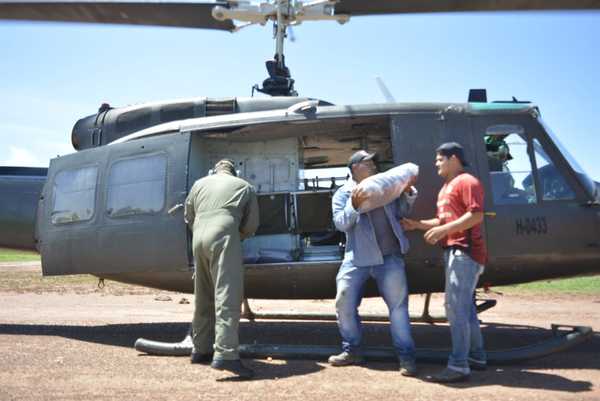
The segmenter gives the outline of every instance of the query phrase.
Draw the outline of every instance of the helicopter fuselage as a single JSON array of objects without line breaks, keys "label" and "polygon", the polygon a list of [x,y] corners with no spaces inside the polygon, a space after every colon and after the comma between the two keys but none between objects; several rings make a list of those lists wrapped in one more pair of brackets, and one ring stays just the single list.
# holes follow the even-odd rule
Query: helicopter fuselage
[{"label": "helicopter fuselage", "polygon": [[[197,115],[208,102],[188,102],[188,115],[179,107],[157,104],[143,112],[139,106],[131,114],[108,108],[79,122],[74,129],[74,145],[81,151],[51,160],[49,170],[0,170],[2,196],[0,242],[2,246],[39,249],[44,275],[84,274],[173,291],[193,292],[190,236],[182,216],[182,204],[193,181],[205,175],[216,161],[224,157],[236,160],[240,176],[253,183],[259,195],[261,224],[256,236],[244,242],[247,298],[317,299],[335,297],[335,275],[343,257],[344,235],[336,231],[331,218],[331,195],[347,179],[344,167],[350,154],[360,148],[378,152],[380,170],[409,161],[420,165],[419,196],[411,216],[422,219],[434,216],[437,193],[442,184],[434,166],[434,150],[441,142],[458,141],[464,146],[471,165],[468,170],[482,181],[486,192],[484,229],[490,257],[479,286],[501,285],[600,272],[599,218],[596,184],[583,173],[543,124],[536,106],[521,103],[397,104],[338,106],[310,99],[275,98],[254,108],[251,100],[232,100],[237,112]],[[410,232],[411,251],[405,256],[410,293],[443,292],[444,278],[441,248],[426,244],[419,232]],[[370,284],[366,295],[376,295],[376,289]],[[173,117],[161,122],[160,115]]]}]

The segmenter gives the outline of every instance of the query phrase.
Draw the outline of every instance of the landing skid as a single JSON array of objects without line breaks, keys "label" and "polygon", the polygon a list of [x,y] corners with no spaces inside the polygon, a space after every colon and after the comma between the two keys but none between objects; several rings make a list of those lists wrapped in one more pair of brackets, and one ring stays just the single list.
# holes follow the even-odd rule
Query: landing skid
[{"label": "landing skid", "polygon": [[[487,352],[489,365],[500,365],[539,358],[568,349],[583,342],[592,337],[593,331],[591,327],[583,326],[557,325],[552,324],[551,327],[553,335],[551,339],[527,346]],[[240,349],[240,354],[242,358],[264,359],[268,358],[289,359],[326,360],[329,356],[341,352],[338,346],[305,345],[241,344]],[[170,343],[148,340],[141,338],[136,341],[134,348],[138,351],[152,355],[169,356],[189,356],[193,347],[190,333],[184,340],[178,343]],[[392,347],[367,347],[364,353],[365,358],[373,361],[396,362],[398,357]],[[449,350],[433,349],[417,349],[416,354],[417,360],[423,362],[446,362]],[[570,329],[565,331],[560,329]]]}]

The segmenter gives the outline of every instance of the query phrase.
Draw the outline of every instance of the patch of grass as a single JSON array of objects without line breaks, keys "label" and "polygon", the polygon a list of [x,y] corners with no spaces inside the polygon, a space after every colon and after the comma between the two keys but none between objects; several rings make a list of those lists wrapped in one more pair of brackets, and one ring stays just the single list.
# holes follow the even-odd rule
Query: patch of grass
[{"label": "patch of grass", "polygon": [[35,261],[40,261],[40,256],[38,253],[31,251],[11,250],[13,249],[0,248],[0,262],[14,262]]},{"label": "patch of grass", "polygon": [[540,293],[561,293],[584,294],[596,294],[600,295],[600,276],[591,276],[587,277],[578,277],[565,279],[561,279],[541,281],[531,283],[514,285],[501,287],[501,291],[513,292]]},{"label": "patch of grass", "polygon": [[53,276],[43,277],[40,272],[17,271],[1,272],[2,281],[0,279],[0,292],[27,293],[75,293],[79,294],[98,293],[114,295],[133,295],[154,294],[159,292],[159,290],[106,280],[102,289],[98,287],[99,278],[88,274],[77,275]]}]

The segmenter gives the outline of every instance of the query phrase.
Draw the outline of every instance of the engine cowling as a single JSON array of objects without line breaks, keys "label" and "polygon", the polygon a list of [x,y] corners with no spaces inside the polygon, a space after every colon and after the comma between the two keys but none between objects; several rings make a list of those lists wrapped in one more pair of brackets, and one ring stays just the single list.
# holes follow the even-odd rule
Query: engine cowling
[{"label": "engine cowling", "polygon": [[[118,108],[113,108],[104,103],[99,109],[97,113],[83,118],[77,121],[73,128],[71,139],[73,147],[77,150],[81,150],[104,145],[130,134],[152,126],[173,121],[195,118],[237,113],[282,109],[309,99],[294,97],[244,98],[235,98],[213,99],[204,97],[182,100],[156,102]],[[319,105],[331,105],[327,102],[319,101]]]}]

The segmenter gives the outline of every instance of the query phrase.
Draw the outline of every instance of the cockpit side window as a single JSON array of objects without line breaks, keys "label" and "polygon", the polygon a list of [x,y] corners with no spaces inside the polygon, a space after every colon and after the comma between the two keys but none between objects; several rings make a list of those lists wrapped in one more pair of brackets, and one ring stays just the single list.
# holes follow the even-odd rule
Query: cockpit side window
[{"label": "cockpit side window", "polygon": [[566,200],[571,200],[575,199],[575,194],[561,173],[547,154],[538,140],[534,138],[533,144],[541,192],[543,201]]},{"label": "cockpit side window", "polygon": [[527,140],[523,127],[514,125],[499,125],[490,127],[486,130],[485,143],[494,205],[531,204],[537,202],[535,183],[532,179],[533,167],[527,149]]},{"label": "cockpit side window", "polygon": [[589,195],[595,198],[599,197],[596,183],[590,177],[577,162],[564,146],[550,127],[543,122],[541,118],[537,118],[542,127],[559,151],[569,164],[576,174],[578,179],[583,185]]}]

